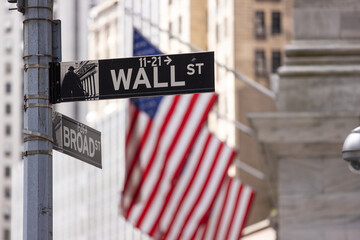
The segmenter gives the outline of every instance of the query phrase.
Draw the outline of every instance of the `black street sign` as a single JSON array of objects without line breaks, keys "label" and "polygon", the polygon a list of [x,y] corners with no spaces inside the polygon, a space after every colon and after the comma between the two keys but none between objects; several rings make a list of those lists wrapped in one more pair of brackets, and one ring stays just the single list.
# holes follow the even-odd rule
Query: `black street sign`
[{"label": "black street sign", "polygon": [[214,92],[214,52],[201,52],[197,53],[146,56],[127,58],[71,62],[51,63],[50,77],[51,93],[51,102],[55,103],[73,101],[107,99],[140,97],[159,95],[165,95],[208,92]]},{"label": "black street sign", "polygon": [[101,133],[98,131],[86,125],[59,113],[53,112],[52,120],[53,126],[53,140],[54,138],[53,147],[54,149],[76,158],[99,168],[102,168],[101,159]]}]

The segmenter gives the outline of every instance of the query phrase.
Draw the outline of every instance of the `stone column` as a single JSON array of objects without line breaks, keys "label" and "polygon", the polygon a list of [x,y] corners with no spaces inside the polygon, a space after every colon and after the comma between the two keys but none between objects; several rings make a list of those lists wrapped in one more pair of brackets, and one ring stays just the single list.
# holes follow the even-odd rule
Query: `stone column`
[{"label": "stone column", "polygon": [[277,104],[279,111],[295,112],[304,111],[316,112],[323,111],[351,111],[360,110],[360,93],[360,84],[358,83],[360,70],[360,2],[357,0],[294,0],[294,39],[291,45],[286,47],[286,54],[285,67],[280,69],[280,87]]},{"label": "stone column", "polygon": [[271,191],[277,203],[278,213],[278,239],[308,239],[325,240],[357,239],[360,235],[360,176],[350,172],[341,157],[342,145],[350,130],[360,125],[360,0],[294,0],[294,40],[286,49],[285,66],[279,70],[280,81],[277,99],[278,112],[249,114],[249,121],[256,133],[256,138],[266,174],[271,185]]}]

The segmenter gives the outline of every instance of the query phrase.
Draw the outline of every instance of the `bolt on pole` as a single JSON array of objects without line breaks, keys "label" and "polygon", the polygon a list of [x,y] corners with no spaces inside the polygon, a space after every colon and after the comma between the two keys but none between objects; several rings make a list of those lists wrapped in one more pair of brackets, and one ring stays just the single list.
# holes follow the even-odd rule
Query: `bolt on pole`
[{"label": "bolt on pole", "polygon": [[52,213],[53,209],[52,202],[52,120],[51,116],[52,110],[49,101],[49,64],[52,60],[52,35],[53,13],[53,0],[28,0],[21,2],[25,3],[23,7],[25,18],[23,24],[24,48],[24,147],[24,200],[23,239],[32,240],[52,239]]}]

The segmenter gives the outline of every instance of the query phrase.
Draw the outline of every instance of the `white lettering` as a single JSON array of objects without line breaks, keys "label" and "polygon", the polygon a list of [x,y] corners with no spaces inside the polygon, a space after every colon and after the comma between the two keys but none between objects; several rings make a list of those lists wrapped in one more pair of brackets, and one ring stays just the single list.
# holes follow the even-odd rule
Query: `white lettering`
[{"label": "white lettering", "polygon": [[188,64],[187,67],[187,75],[191,75],[195,74],[196,71],[195,71],[194,67],[197,66],[198,74],[201,75],[202,73],[202,68],[204,65],[204,63],[196,63],[195,65],[193,64]]},{"label": "white lettering", "polygon": [[194,65],[195,64],[188,64],[187,67],[188,70],[187,75],[193,75],[195,72],[194,67],[193,69]]},{"label": "white lettering", "polygon": [[70,142],[71,140],[70,148],[75,149],[73,150],[77,150],[76,147],[76,134],[75,130],[71,129],[70,130]]},{"label": "white lettering", "polygon": [[[83,150],[82,153],[85,154],[85,151],[88,156],[89,154],[88,147],[88,143],[86,135],[85,134],[84,138]],[[91,139],[90,137],[89,139]]]},{"label": "white lettering", "polygon": [[171,86],[185,86],[185,81],[180,81],[176,82],[175,75],[175,65],[171,65],[170,68],[170,80]]},{"label": "white lettering", "polygon": [[198,74],[202,74],[201,71],[201,67],[204,66],[204,63],[198,63],[194,65],[198,66]]},{"label": "white lettering", "polygon": [[160,83],[158,81],[158,67],[154,67],[153,70],[154,84],[154,88],[167,87],[168,87],[168,83],[164,82]]},{"label": "white lettering", "polygon": [[147,76],[144,68],[139,68],[139,70],[137,74],[133,88],[133,89],[137,89],[138,85],[141,84],[145,84],[147,88],[151,88],[151,86],[149,80]]},{"label": "white lettering", "polygon": [[96,151],[100,152],[100,141],[94,139],[88,136],[87,135],[87,126],[83,125],[79,126],[79,124],[77,128],[73,129],[66,126],[63,126],[63,135],[64,147],[67,147],[72,149],[78,152],[88,156],[92,158],[95,156]]},{"label": "white lettering", "polygon": [[120,83],[123,82],[124,89],[128,90],[130,86],[130,82],[132,73],[132,68],[129,68],[127,72],[127,76],[126,77],[123,69],[121,69],[119,70],[119,74],[116,78],[116,74],[115,70],[110,70],[114,87],[115,90],[119,90],[120,86]]},{"label": "white lettering", "polygon": [[89,138],[89,151],[90,149],[89,154],[90,157],[94,157],[95,153],[95,147],[94,140],[91,138]]},{"label": "white lettering", "polygon": [[82,135],[79,131],[77,134],[77,142],[76,140],[78,150],[81,154],[82,151],[83,145],[83,140]]},{"label": "white lettering", "polygon": [[69,147],[70,146],[70,142],[69,129],[69,128],[65,126],[63,127],[64,135],[64,145],[65,147]]}]

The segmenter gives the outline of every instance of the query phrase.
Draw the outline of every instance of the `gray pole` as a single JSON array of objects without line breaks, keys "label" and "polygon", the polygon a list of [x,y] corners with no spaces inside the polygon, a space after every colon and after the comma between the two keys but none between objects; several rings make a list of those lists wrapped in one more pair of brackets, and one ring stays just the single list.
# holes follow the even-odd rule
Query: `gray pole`
[{"label": "gray pole", "polygon": [[33,240],[52,239],[52,140],[51,142],[52,130],[51,106],[49,103],[49,63],[52,59],[52,42],[53,0],[26,0],[24,11],[25,17],[23,29],[24,39],[24,131],[25,135],[24,139],[24,202],[23,239]]}]

